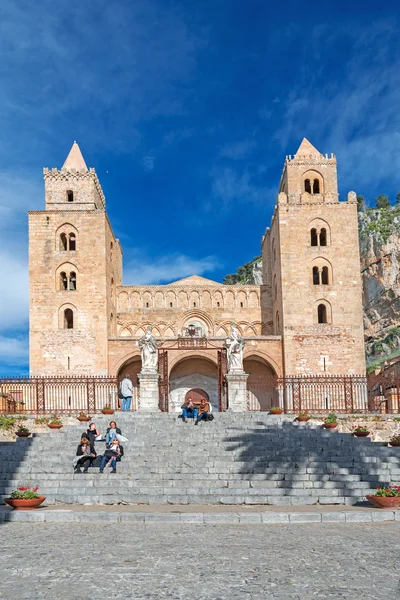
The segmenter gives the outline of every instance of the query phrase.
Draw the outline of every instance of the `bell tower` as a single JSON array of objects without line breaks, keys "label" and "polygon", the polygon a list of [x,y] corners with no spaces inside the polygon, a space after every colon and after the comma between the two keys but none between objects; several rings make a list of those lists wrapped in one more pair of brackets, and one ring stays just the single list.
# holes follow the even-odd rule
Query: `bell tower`
[{"label": "bell tower", "polygon": [[263,240],[263,259],[265,276],[270,278],[271,282],[274,323],[274,334],[282,336],[285,375],[324,374],[365,374],[365,360],[363,330],[362,287],[361,283],[356,193],[350,191],[346,201],[339,201],[338,195],[336,158],[332,155],[322,155],[308,140],[304,138],[296,154],[286,157],[272,223]]},{"label": "bell tower", "polygon": [[78,145],[75,141],[61,170],[44,168],[45,196],[45,210],[29,212],[29,267],[30,289],[30,374],[35,375],[108,375],[108,340],[115,323],[115,287],[121,284],[122,272],[122,259],[120,246],[111,229],[105,209],[105,198],[99,181],[94,169],[88,169]]}]

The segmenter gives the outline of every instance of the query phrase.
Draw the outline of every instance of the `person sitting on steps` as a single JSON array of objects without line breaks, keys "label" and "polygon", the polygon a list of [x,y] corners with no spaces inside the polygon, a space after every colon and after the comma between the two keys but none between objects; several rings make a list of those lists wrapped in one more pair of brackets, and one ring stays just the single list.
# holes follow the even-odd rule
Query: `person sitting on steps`
[{"label": "person sitting on steps", "polygon": [[191,398],[187,398],[189,399],[181,406],[182,412],[182,420],[186,423],[188,418],[190,418],[197,419],[198,409],[194,406],[193,401]]},{"label": "person sitting on steps", "polygon": [[107,428],[106,435],[106,448],[110,448],[112,441],[116,438],[117,434],[122,435],[121,429],[117,427],[117,425],[115,421],[111,421],[109,424],[109,428]]},{"label": "person sitting on steps", "polygon": [[78,446],[74,463],[74,473],[82,473],[81,468],[83,465],[83,472],[87,473],[89,468],[96,457],[96,453],[91,452],[90,441],[86,438],[82,438]]},{"label": "person sitting on steps", "polygon": [[124,451],[117,438],[113,438],[110,449],[106,449],[105,453],[101,460],[100,469],[100,473],[103,473],[106,466],[110,460],[112,469],[110,473],[116,473],[116,462],[121,460],[121,458],[124,454]]},{"label": "person sitting on steps", "polygon": [[202,398],[199,406],[197,420],[196,418],[195,425],[197,425],[203,419],[207,421],[212,419],[211,418],[211,414],[210,403],[203,398]]},{"label": "person sitting on steps", "polygon": [[95,449],[94,443],[96,439],[100,436],[100,432],[99,431],[96,427],[96,423],[90,423],[88,428],[87,431],[82,434],[81,439],[83,438],[87,438],[89,440],[90,444],[90,448],[92,453],[96,454]]}]

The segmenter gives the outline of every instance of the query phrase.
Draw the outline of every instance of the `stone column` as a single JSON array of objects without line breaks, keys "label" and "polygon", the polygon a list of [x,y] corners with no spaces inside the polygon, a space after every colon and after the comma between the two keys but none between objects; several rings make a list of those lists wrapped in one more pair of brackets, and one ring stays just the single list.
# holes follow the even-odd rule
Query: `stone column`
[{"label": "stone column", "polygon": [[142,369],[138,376],[139,380],[140,389],[139,406],[138,410],[141,412],[159,412],[159,375],[157,371],[148,371]]},{"label": "stone column", "polygon": [[228,391],[228,402],[229,404],[228,411],[235,412],[248,412],[247,399],[247,383],[248,375],[243,371],[237,371],[231,370],[226,376]]}]

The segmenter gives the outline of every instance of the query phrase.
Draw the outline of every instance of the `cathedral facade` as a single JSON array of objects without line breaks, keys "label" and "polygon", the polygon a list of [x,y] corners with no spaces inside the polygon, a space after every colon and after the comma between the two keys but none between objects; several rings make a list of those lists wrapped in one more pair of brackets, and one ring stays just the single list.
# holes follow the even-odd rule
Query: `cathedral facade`
[{"label": "cathedral facade", "polygon": [[304,139],[295,155],[286,157],[272,222],[262,238],[262,285],[224,285],[196,275],[165,285],[123,285],[121,247],[108,220],[103,192],[95,170],[88,169],[78,146],[75,142],[61,170],[44,168],[45,192],[45,209],[29,212],[30,342],[30,375],[110,375],[120,377],[128,372],[137,387],[141,363],[138,341],[149,326],[157,339],[160,353],[160,377],[170,410],[178,410],[188,392],[207,396],[216,409],[220,405],[224,371],[224,343],[234,323],[245,340],[244,361],[249,399],[258,408],[268,408],[274,401],[273,381],[284,376],[333,374],[338,375],[365,375],[365,362],[356,194],[350,191],[346,202],[338,202],[336,157],[323,155]]}]

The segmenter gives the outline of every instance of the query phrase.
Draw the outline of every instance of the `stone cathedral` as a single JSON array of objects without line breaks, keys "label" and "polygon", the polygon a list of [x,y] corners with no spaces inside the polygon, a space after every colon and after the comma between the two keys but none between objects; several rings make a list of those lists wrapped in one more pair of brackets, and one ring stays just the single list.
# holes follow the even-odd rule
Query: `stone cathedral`
[{"label": "stone cathedral", "polygon": [[95,169],[88,169],[76,141],[61,169],[44,169],[45,193],[45,210],[29,212],[30,340],[30,375],[121,375],[129,373],[135,386],[142,363],[138,341],[150,325],[164,359],[160,371],[168,396],[169,410],[178,410],[188,392],[207,396],[217,410],[221,391],[222,347],[234,323],[245,341],[243,364],[250,401],[266,410],[274,400],[266,382],[285,376],[327,374],[365,374],[362,301],[356,195],[350,191],[346,201],[339,202],[336,157],[323,155],[304,138],[295,156],[286,157],[271,225],[267,227],[261,241],[263,285],[226,285],[195,275],[164,285],[124,285],[122,274],[122,249],[107,217],[105,198]]}]

